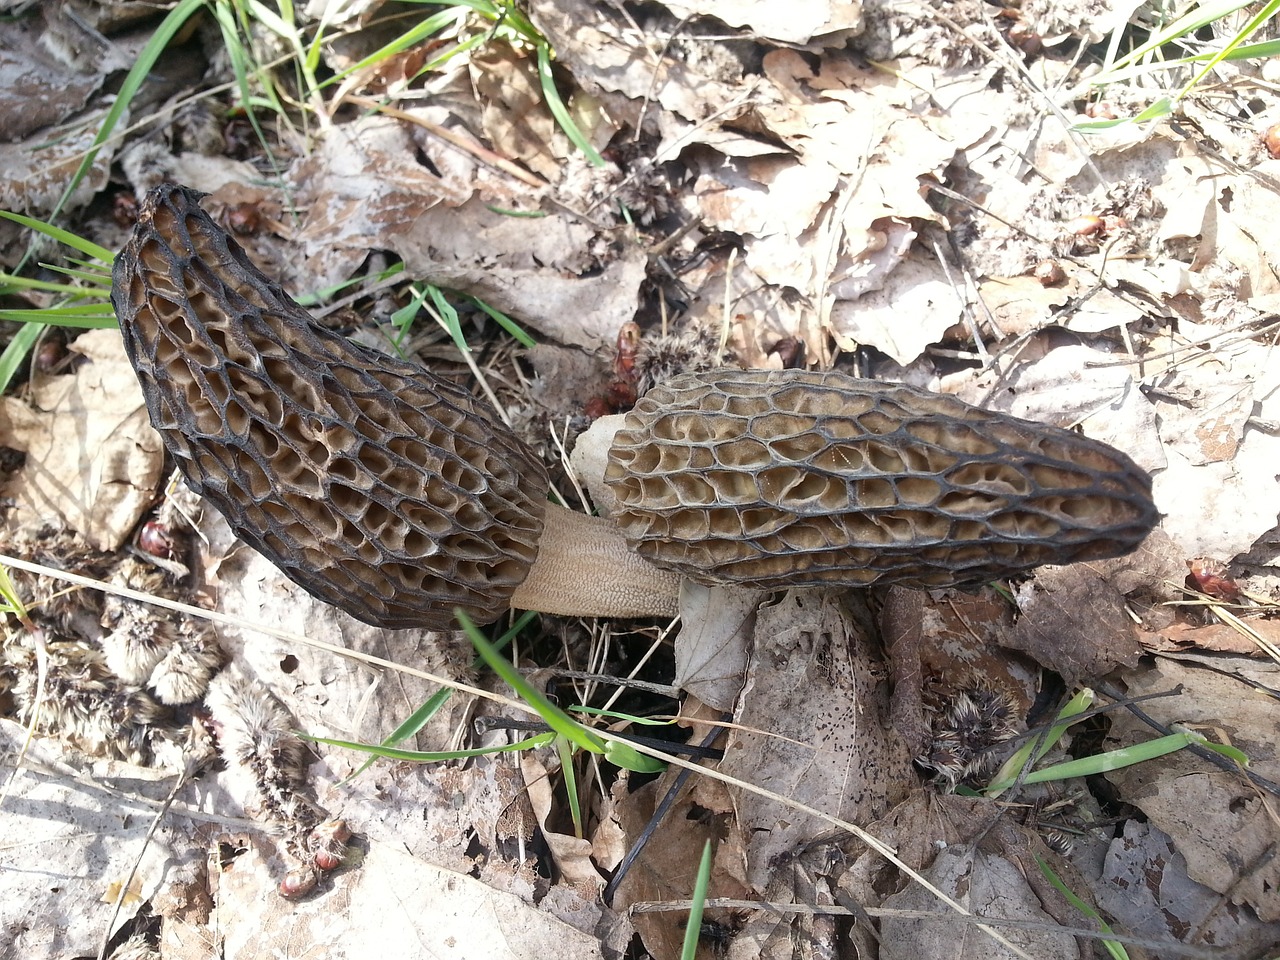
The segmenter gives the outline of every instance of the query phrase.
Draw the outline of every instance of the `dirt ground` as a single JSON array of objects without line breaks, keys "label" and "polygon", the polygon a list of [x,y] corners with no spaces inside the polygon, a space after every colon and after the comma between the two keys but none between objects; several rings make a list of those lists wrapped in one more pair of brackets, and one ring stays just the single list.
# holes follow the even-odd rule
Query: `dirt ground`
[{"label": "dirt ground", "polygon": [[[569,454],[588,426],[690,370],[811,368],[910,385],[1110,444],[1150,475],[1160,524],[1135,551],[959,589],[800,588],[762,593],[682,588],[678,618],[529,617],[506,651],[533,687],[586,723],[677,755],[661,773],[560,740],[513,752],[485,752],[546,730],[457,631],[378,628],[313,597],[251,548],[175,472],[112,319],[95,329],[3,323],[9,388],[0,401],[0,560],[28,614],[7,614],[0,668],[6,842],[0,849],[0,958],[149,957],[680,957],[703,846],[712,863],[696,957],[1280,958],[1280,759],[1277,755],[1280,429],[1280,269],[1272,240],[1280,215],[1280,69],[1262,56],[1222,62],[1179,98],[1194,68],[1155,64],[1226,45],[1256,10],[1233,11],[1126,68],[1108,61],[1161,36],[1158,9],[1085,0],[1010,3],[532,0],[521,7],[401,3],[181,4],[5,3],[0,28],[0,210],[52,222],[114,255],[130,239],[148,191],[172,180],[202,193],[201,208],[325,330],[422,366],[480,398],[528,444],[571,509],[603,509],[596,475]],[[93,258],[2,219],[0,310],[107,309]],[[394,739],[400,750],[479,752],[425,762],[353,749]]]}]

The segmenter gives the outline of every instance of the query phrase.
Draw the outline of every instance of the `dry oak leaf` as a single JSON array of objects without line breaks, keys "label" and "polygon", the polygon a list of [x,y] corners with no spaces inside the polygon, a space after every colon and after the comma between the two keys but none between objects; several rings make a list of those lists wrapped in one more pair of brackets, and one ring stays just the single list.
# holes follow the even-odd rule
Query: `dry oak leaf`
[{"label": "dry oak leaf", "polygon": [[[391,250],[403,258],[408,275],[475,296],[559,342],[594,348],[615,343],[618,327],[635,316],[647,258],[640,245],[601,234],[576,217],[553,212],[542,218],[511,217],[491,208],[536,209],[540,199],[538,192],[509,176],[496,173],[420,127],[377,116],[342,126],[320,145],[299,171],[298,204],[308,210],[307,220],[297,239],[304,245],[313,277],[300,285],[320,287],[344,280],[373,249]],[[444,126],[452,119],[444,109],[406,110],[407,115]]]},{"label": "dry oak leaf", "polygon": [[664,5],[682,20],[692,17],[713,17],[731,26],[749,28],[757,38],[787,44],[806,44],[812,41],[840,45],[861,28],[862,4],[853,0],[796,0],[782,5],[773,0],[669,0]]},{"label": "dry oak leaf", "polygon": [[1092,562],[1040,568],[1035,577],[1018,587],[1016,595],[1021,615],[1014,627],[1005,631],[1003,645],[1027,654],[1043,666],[1060,674],[1069,687],[1106,674],[1119,665],[1134,666],[1142,652],[1135,630],[1124,609],[1124,597]]},{"label": "dry oak leaf", "polygon": [[[1280,860],[1274,855],[1280,836],[1274,812],[1274,800],[1248,780],[1243,771],[1217,769],[1188,751],[1179,751],[1148,762],[1105,773],[1125,801],[1138,807],[1170,837],[1187,862],[1188,876],[1238,904],[1248,904],[1264,922],[1280,921]],[[1280,752],[1276,741],[1275,700],[1258,690],[1280,687],[1280,669],[1253,661],[1242,662],[1237,671],[1254,682],[1247,683],[1216,665],[1212,670],[1193,662],[1160,657],[1153,668],[1135,672],[1126,678],[1127,694],[1139,696],[1182,688],[1181,696],[1156,698],[1143,704],[1144,709],[1158,724],[1178,723],[1242,750],[1250,759],[1249,773],[1273,783],[1280,779]],[[1116,711],[1106,748],[1124,747],[1153,739],[1151,727],[1126,712]]]},{"label": "dry oak leaf", "polygon": [[153,500],[163,469],[164,452],[158,435],[151,429],[134,372],[126,359],[117,329],[87,331],[69,347],[89,360],[70,374],[39,379],[32,384],[30,403],[10,396],[0,400],[0,443],[26,452],[26,464],[14,475],[5,492],[17,502],[19,521],[42,520],[56,515],[96,549],[107,551],[118,549]]},{"label": "dry oak leaf", "polygon": [[[756,618],[754,654],[734,721],[742,727],[730,732],[721,771],[858,824],[881,815],[915,782],[908,745],[886,726],[889,708],[883,653],[866,639],[837,591],[809,590],[789,591],[774,603],[761,607]],[[751,793],[739,792],[734,799],[740,825],[747,837],[747,878],[758,891],[766,890],[777,857],[830,830],[830,824]]]}]

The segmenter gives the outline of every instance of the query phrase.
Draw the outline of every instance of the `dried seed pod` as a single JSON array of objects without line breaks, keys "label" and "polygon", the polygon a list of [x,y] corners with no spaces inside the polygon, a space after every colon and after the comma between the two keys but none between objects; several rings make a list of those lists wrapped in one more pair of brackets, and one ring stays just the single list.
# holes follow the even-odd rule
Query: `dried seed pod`
[{"label": "dried seed pod", "polygon": [[1263,144],[1270,156],[1276,159],[1280,159],[1280,124],[1276,124],[1267,128],[1263,135]]},{"label": "dried seed pod", "polygon": [[1137,546],[1158,519],[1146,474],[1120,451],[1064,430],[972,407],[952,397],[825,371],[714,371],[677,377],[643,397],[615,435],[604,480],[619,500],[614,517],[634,549],[650,561],[704,583],[735,583],[769,590],[821,583],[861,585],[896,583],[923,588],[980,583],[1039,566],[1120,555]]},{"label": "dried seed pod", "polygon": [[1060,264],[1056,260],[1046,259],[1038,262],[1034,268],[1033,275],[1038,282],[1047,287],[1057,286],[1065,282],[1066,276]]},{"label": "dried seed pod", "polygon": [[151,419],[189,483],[225,515],[238,535],[309,592],[367,622],[389,627],[453,627],[455,605],[487,623],[503,612],[537,552],[548,482],[540,460],[469,393],[414,366],[347,340],[317,325],[284,291],[255,268],[240,247],[198,206],[198,193],[167,183],[151,191],[140,206],[135,233],[115,261],[112,298],[129,357],[139,375]]},{"label": "dried seed pod", "polygon": [[1082,215],[1067,222],[1065,228],[1068,233],[1080,237],[1091,237],[1101,234],[1105,228],[1104,219],[1095,215]]}]

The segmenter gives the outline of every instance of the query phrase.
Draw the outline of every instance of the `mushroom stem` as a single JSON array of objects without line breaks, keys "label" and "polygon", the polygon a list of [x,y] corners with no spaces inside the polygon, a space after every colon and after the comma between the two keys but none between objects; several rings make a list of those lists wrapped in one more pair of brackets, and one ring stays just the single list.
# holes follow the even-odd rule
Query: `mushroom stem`
[{"label": "mushroom stem", "polygon": [[512,607],[565,616],[616,617],[672,616],[676,615],[681,575],[655,567],[630,549],[615,523],[548,503],[537,557],[523,583],[515,589],[510,602]]}]

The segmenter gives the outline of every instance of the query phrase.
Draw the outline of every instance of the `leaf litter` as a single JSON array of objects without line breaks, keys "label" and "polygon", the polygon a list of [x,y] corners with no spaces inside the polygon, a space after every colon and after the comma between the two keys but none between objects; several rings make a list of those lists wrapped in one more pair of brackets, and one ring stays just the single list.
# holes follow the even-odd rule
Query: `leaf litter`
[{"label": "leaf litter", "polygon": [[[385,261],[516,317],[542,340],[530,385],[506,353],[480,346],[511,414],[548,451],[547,424],[580,426],[588,391],[611,404],[639,367],[650,380],[704,356],[779,367],[785,340],[812,364],[853,353],[865,370],[1084,432],[1124,449],[1153,474],[1163,530],[1129,559],[1040,571],[1008,597],[940,591],[920,598],[912,623],[876,624],[874,611],[824,593],[785,594],[749,616],[737,598],[689,603],[675,649],[687,725],[700,736],[727,713],[722,772],[864,826],[969,911],[1044,926],[1001,933],[1030,956],[1094,956],[1087,921],[1040,877],[1043,859],[1122,934],[1211,956],[1243,956],[1280,940],[1271,849],[1276,840],[1274,669],[1186,590],[1226,582],[1265,641],[1278,585],[1276,271],[1270,236],[1280,201],[1280,168],[1261,135],[1280,115],[1265,66],[1224,64],[1218,98],[1190,96],[1169,121],[1081,135],[1082,109],[1136,113],[1146,93],[1115,84],[1093,96],[1072,50],[1104,39],[1138,9],[1134,4],[1027,5],[997,16],[976,4],[674,3],[637,8],[575,0],[532,0],[528,14],[555,49],[554,76],[587,140],[606,154],[603,168],[586,163],[547,110],[533,50],[492,42],[420,76],[430,41],[349,75],[306,131],[281,123],[274,144],[280,172],[236,143],[238,118],[186,95],[230,78],[217,34],[203,29],[175,44],[129,115],[144,125],[109,143],[69,202],[80,228],[114,249],[123,237],[107,203],[170,177],[200,187],[262,268],[297,293],[330,289]],[[73,896],[25,883],[1,899],[7,923],[31,911],[49,919],[24,933],[23,956],[90,954],[106,934],[156,923],[160,955],[179,956],[216,929],[224,956],[261,956],[286,928],[295,949],[361,955],[370,941],[489,956],[620,955],[634,931],[649,956],[678,956],[680,914],[643,912],[647,903],[687,899],[702,839],[717,841],[712,896],[811,907],[854,904],[880,927],[787,914],[710,908],[732,957],[771,953],[793,936],[893,957],[1007,952],[870,848],[744,787],[692,777],[609,905],[597,893],[675,776],[639,785],[625,777],[586,789],[589,840],[566,832],[558,757],[488,758],[433,767],[383,761],[355,777],[359,754],[296,741],[306,774],[256,785],[213,770],[191,780],[156,836],[92,826],[124,801],[70,785],[104,765],[47,728],[32,761],[67,773],[64,786],[24,772],[7,795],[33,823],[19,856],[55,862]],[[7,478],[9,550],[20,530],[51,523],[101,551],[121,548],[149,514],[164,468],[122,356],[105,330],[73,341],[82,366],[37,377],[0,412]],[[105,112],[109,78],[131,62],[155,23],[88,20],[56,2],[39,18],[8,22],[0,71],[57,90],[34,115],[6,84],[3,208],[49,216]],[[1097,797],[1078,780],[1023,788],[1029,813],[943,793],[1049,721],[1036,696],[1083,683],[1130,696],[1165,694],[1142,707],[1158,724],[1186,724],[1249,755],[1247,774],[1183,752],[1108,773],[1115,795]],[[378,742],[433,691],[431,682],[226,624],[216,637],[249,689],[266,691],[293,731]],[[453,678],[472,679],[469,648],[455,637],[373,630],[316,603],[231,537],[216,517],[192,518],[198,605]],[[340,869],[300,903],[270,892],[297,861],[291,829],[268,814],[276,801],[294,818],[343,817],[356,833]],[[319,48],[329,70],[347,70],[392,38],[372,2],[302,14],[339,32]],[[1045,761],[1132,745],[1160,732],[1118,709],[1096,730],[1075,730]],[[410,741],[425,750],[472,743],[470,697],[458,696]],[[96,672],[103,629],[93,605],[60,613],[57,634]],[[110,762],[142,783],[190,762],[190,746]],[[94,856],[45,834],[68,796]],[[12,691],[31,641],[10,635],[3,684]],[[908,636],[901,665],[885,663],[880,634]],[[26,240],[5,221],[0,251],[14,266]],[[386,328],[399,301],[373,294],[372,318]],[[115,921],[111,882],[121,883],[145,851]],[[633,353],[619,334],[634,319],[647,331]],[[1190,558],[1209,558],[1217,581],[1187,571]],[[156,723],[177,744],[181,711]],[[891,910],[927,910],[938,918],[891,918]],[[408,342],[437,357],[429,335]]]}]

